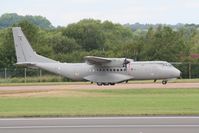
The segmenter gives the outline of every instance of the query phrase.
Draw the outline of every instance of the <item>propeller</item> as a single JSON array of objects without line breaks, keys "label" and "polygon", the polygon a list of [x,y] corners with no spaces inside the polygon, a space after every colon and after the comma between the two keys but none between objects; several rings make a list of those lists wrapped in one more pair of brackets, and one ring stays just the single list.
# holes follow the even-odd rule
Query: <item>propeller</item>
[{"label": "propeller", "polygon": [[129,61],[125,58],[123,63],[123,67],[127,68],[127,64],[129,64],[131,62]]}]

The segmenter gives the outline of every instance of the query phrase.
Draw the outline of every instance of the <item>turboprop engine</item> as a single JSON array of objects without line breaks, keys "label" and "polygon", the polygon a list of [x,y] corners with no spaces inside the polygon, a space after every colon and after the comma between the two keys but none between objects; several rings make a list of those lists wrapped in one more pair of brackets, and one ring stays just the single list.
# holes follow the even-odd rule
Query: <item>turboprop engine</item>
[{"label": "turboprop engine", "polygon": [[127,67],[127,63],[128,64],[133,61],[132,59],[122,58],[113,58],[111,62],[104,64],[103,66],[117,67]]}]

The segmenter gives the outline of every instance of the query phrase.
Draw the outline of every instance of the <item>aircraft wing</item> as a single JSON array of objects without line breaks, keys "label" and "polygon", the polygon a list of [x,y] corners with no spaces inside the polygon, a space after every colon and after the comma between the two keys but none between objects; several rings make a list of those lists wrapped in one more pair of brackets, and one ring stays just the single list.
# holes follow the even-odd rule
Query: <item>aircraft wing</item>
[{"label": "aircraft wing", "polygon": [[92,56],[87,56],[83,58],[86,60],[85,61],[89,63],[89,64],[96,65],[100,65],[108,63],[109,63],[113,60],[107,58]]}]

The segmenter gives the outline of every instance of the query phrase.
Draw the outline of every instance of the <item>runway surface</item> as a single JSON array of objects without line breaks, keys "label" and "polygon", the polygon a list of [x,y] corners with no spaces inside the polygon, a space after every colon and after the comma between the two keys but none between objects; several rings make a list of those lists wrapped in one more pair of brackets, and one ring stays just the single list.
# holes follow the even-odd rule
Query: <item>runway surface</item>
[{"label": "runway surface", "polygon": [[99,117],[67,118],[20,118],[0,119],[0,133],[40,133],[38,132],[45,133],[101,133],[199,133],[199,117],[191,117]]},{"label": "runway surface", "polygon": [[117,84],[113,86],[98,86],[95,84],[80,84],[76,83],[78,84],[74,84],[58,85],[36,85],[12,86],[0,86],[0,91],[3,90],[37,90],[45,90],[62,89],[101,89],[105,88],[104,89],[108,88],[113,89],[130,89],[137,88],[135,89],[144,88],[199,88],[199,83],[169,83],[165,85],[163,85],[160,83],[127,83]]},{"label": "runway surface", "polygon": [[43,96],[51,94],[55,94],[57,95],[62,94],[62,92],[68,91],[77,90],[75,93],[79,90],[86,90],[101,89],[99,90],[106,89],[140,89],[147,88],[165,89],[184,88],[195,88],[199,89],[199,83],[169,83],[165,85],[163,85],[160,83],[131,83],[125,84],[127,83],[117,84],[113,86],[97,86],[96,84],[92,84],[84,83],[85,84],[79,83],[79,84],[74,82],[73,84],[67,83],[64,85],[32,85],[14,86],[0,86],[0,96],[6,96],[10,97],[17,96],[15,97],[22,96]]}]

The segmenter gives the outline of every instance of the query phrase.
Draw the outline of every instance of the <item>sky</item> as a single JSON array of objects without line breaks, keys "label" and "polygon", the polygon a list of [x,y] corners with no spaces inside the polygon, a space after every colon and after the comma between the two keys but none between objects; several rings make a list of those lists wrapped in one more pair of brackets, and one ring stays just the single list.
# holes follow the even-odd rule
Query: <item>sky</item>
[{"label": "sky", "polygon": [[82,19],[88,18],[97,19],[104,21],[107,20],[111,21],[115,23],[125,24],[130,23],[130,24],[138,22],[144,24],[155,24],[160,23],[165,24],[192,23],[199,24],[199,0],[0,0],[0,15],[7,13],[16,13],[20,15],[40,15],[45,17],[50,20],[51,23],[55,26],[65,26],[71,23],[75,23]]}]

